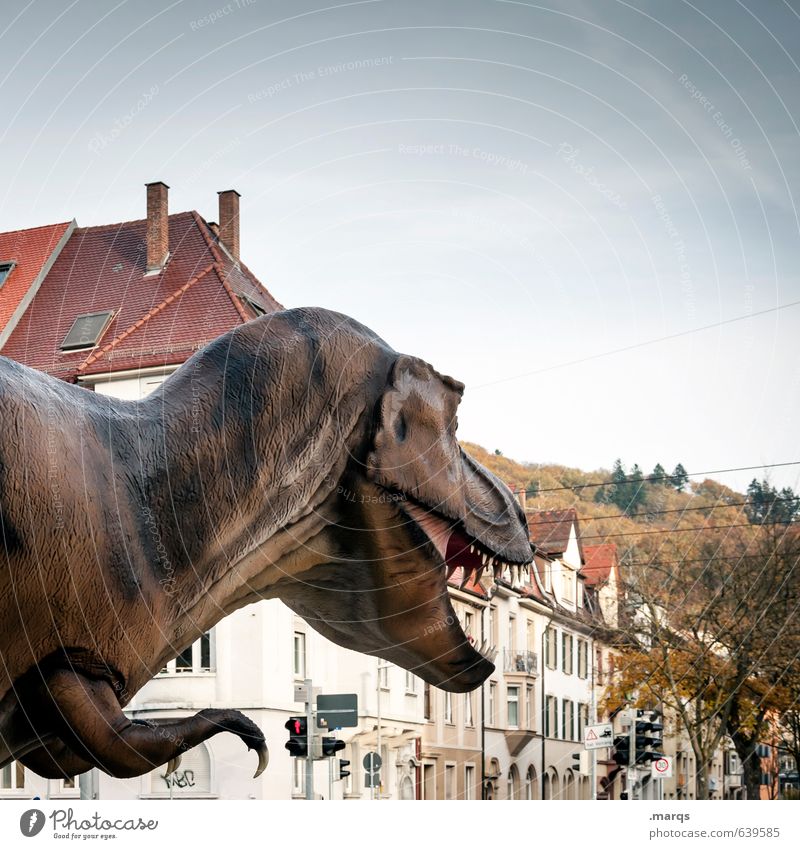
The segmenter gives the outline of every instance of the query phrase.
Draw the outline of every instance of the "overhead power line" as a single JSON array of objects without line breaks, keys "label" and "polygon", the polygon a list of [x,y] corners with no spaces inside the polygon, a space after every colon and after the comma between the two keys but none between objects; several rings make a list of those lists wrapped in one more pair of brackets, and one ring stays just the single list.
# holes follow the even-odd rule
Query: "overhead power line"
[{"label": "overhead power line", "polygon": [[[597,482],[577,483],[572,485],[528,490],[524,489],[512,490],[517,495],[523,493],[534,497],[539,494],[547,492],[566,491],[574,491],[587,488],[634,483],[642,484],[665,480],[676,480],[678,476],[677,475],[649,476],[641,478],[633,478],[626,476],[624,480],[617,481],[611,480]],[[703,475],[708,475],[782,467],[794,465],[800,465],[800,460],[784,462],[732,468],[686,473],[686,477],[697,477]]]},{"label": "overhead power line", "polygon": [[471,388],[476,389],[499,384],[561,369],[649,346],[662,342],[676,339],[711,329],[746,320],[785,309],[800,305],[800,300],[787,303],[738,316],[690,329],[613,349],[540,368],[476,385]]},{"label": "overhead power line", "polygon": [[[622,513],[597,516],[578,516],[580,523],[609,519],[627,519],[634,520],[640,518],[645,518],[653,516],[707,510],[722,509],[728,507],[741,507],[757,503],[750,500],[738,502],[723,502],[712,505],[678,508],[663,510],[646,510],[631,514]],[[777,502],[800,502],[800,496],[786,498],[776,497],[769,502],[768,507]],[[536,519],[536,525],[560,524],[563,519],[548,519],[540,520]]]},{"label": "overhead power line", "polygon": [[615,533],[607,534],[581,535],[581,541],[596,538],[607,539],[622,536],[637,536],[649,534],[678,533],[697,531],[711,531],[741,527],[748,527],[755,528],[763,526],[748,522],[744,523],[723,525],[710,525],[684,528],[679,527]]}]

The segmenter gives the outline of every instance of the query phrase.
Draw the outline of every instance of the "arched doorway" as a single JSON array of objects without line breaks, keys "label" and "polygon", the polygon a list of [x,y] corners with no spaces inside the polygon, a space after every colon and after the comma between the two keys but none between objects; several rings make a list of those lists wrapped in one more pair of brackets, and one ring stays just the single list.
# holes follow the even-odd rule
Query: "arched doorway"
[{"label": "arched doorway", "polygon": [[571,769],[567,769],[564,776],[564,780],[563,799],[572,800],[576,799],[575,777],[573,772]]},{"label": "arched doorway", "polygon": [[530,766],[527,771],[525,785],[525,798],[529,800],[539,799],[539,790],[536,772],[533,766]]},{"label": "arched doorway", "polygon": [[545,800],[561,798],[559,778],[556,768],[550,767],[543,777],[543,796]]},{"label": "arched doorway", "polygon": [[402,800],[415,800],[415,795],[414,786],[409,776],[405,776],[400,783],[399,794],[399,798]]}]

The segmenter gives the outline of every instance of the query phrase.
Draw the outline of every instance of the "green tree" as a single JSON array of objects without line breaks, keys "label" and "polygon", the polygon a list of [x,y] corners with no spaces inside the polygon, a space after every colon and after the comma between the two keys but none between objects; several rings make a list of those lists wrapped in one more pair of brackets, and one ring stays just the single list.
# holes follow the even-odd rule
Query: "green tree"
[{"label": "green tree", "polygon": [[679,492],[683,492],[685,487],[689,482],[689,478],[684,466],[679,462],[675,467],[670,478],[671,485]]},{"label": "green tree", "polygon": [[754,524],[787,524],[792,522],[798,514],[798,496],[788,487],[783,488],[780,492],[766,480],[760,482],[754,478],[747,489],[748,503],[745,509],[750,522]]},{"label": "green tree", "polygon": [[653,485],[664,486],[668,484],[666,477],[666,471],[660,463],[656,463],[651,474],[648,479]]}]

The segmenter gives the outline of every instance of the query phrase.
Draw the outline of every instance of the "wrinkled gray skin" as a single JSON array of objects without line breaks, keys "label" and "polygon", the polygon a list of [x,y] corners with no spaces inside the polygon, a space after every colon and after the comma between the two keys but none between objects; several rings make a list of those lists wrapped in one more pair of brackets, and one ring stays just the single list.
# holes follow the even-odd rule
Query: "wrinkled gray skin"
[{"label": "wrinkled gray skin", "polygon": [[15,758],[44,777],[71,776],[95,766],[118,778],[138,775],[166,763],[173,767],[182,752],[221,731],[232,731],[259,754],[259,773],[267,763],[261,730],[236,710],[204,710],[189,718],[145,723],[127,719],[120,708],[171,659],[232,611],[263,598],[279,598],[333,642],[390,660],[443,689],[461,693],[479,686],[495,668],[463,634],[447,595],[447,542],[466,558],[468,546],[514,565],[531,561],[525,518],[507,488],[460,450],[455,437],[455,413],[463,387],[417,359],[399,355],[371,331],[348,317],[319,309],[299,309],[263,317],[220,337],[183,365],[162,387],[141,402],[124,402],[69,385],[0,357],[0,531],[0,766]]}]

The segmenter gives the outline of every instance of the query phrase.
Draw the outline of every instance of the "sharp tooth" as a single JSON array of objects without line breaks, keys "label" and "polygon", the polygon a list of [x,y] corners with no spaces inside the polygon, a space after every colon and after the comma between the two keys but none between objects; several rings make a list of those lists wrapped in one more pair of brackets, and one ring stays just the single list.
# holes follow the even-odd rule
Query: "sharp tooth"
[{"label": "sharp tooth", "polygon": [[470,580],[471,573],[471,569],[464,567],[462,574],[462,578],[459,589],[463,589]]},{"label": "sharp tooth", "polygon": [[477,567],[475,581],[476,584],[480,582],[483,575],[484,570],[484,566]]},{"label": "sharp tooth", "polygon": [[474,554],[474,544],[470,544],[470,549],[469,547],[470,553],[470,554]]},{"label": "sharp tooth", "polygon": [[488,561],[487,555],[482,553],[481,556],[481,562],[483,566],[487,566],[487,559]]}]

